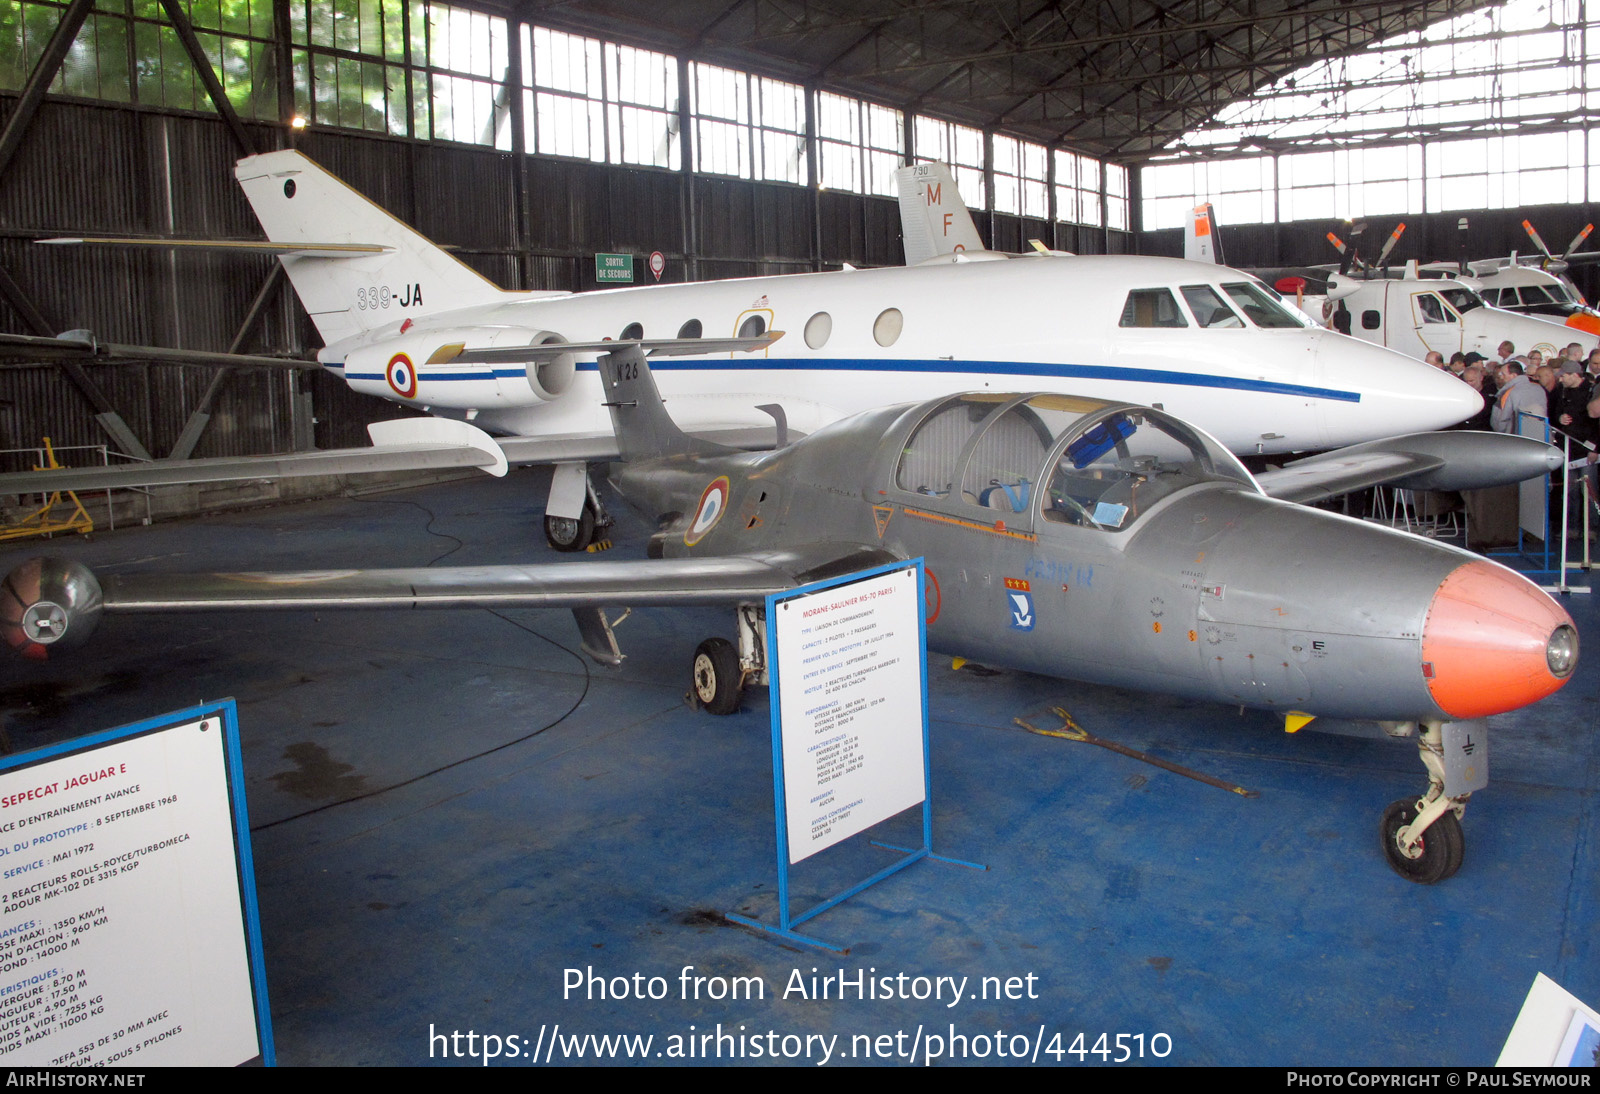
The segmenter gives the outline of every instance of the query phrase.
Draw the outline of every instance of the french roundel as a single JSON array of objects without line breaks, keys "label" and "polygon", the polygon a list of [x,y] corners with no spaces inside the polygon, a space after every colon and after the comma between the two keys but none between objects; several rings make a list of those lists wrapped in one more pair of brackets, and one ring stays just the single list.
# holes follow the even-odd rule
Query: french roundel
[{"label": "french roundel", "polygon": [[726,508],[729,490],[729,479],[723,475],[708,485],[703,493],[690,526],[685,535],[685,544],[692,547],[717,524]]},{"label": "french roundel", "polygon": [[389,385],[397,394],[404,398],[414,398],[417,390],[417,377],[415,368],[409,358],[401,352],[390,359],[386,369],[386,378]]}]

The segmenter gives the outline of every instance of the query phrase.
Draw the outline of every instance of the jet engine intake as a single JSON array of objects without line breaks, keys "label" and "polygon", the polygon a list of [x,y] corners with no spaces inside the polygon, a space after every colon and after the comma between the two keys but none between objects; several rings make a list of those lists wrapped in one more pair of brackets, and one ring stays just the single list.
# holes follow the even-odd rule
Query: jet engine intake
[{"label": "jet engine intake", "polygon": [[[576,373],[575,354],[567,353],[545,359],[529,361],[526,367],[527,381],[534,394],[543,401],[551,401],[562,395],[570,388]],[[566,343],[568,339],[554,332],[538,331],[527,344],[534,346],[545,346]]]}]

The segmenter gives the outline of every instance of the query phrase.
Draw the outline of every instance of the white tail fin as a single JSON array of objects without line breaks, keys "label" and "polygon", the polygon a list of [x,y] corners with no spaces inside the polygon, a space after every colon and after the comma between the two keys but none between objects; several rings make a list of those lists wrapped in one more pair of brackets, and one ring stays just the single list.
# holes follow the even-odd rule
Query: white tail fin
[{"label": "white tail fin", "polygon": [[502,294],[497,287],[297,151],[285,150],[248,157],[236,165],[236,176],[270,241],[378,245],[385,251],[338,257],[300,254],[282,256],[282,262],[297,294],[328,346],[373,329],[443,311],[492,302]]},{"label": "white tail fin", "polygon": [[1215,264],[1223,264],[1220,241],[1217,230],[1214,210],[1210,202],[1191,208],[1188,213],[1185,239],[1184,259]]},{"label": "white tail fin", "polygon": [[895,174],[902,225],[906,265],[912,265],[937,257],[963,251],[981,252],[986,249],[977,231],[948,166],[937,163],[924,163],[898,169]]}]

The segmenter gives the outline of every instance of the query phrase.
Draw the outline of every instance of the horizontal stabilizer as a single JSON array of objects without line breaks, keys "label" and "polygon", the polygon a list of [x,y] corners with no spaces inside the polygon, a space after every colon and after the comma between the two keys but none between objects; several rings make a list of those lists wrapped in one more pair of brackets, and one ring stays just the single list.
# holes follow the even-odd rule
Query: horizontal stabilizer
[{"label": "horizontal stabilizer", "polygon": [[189,250],[208,250],[236,253],[257,253],[284,256],[331,258],[352,258],[391,253],[396,248],[379,244],[257,241],[241,240],[172,239],[125,237],[57,237],[34,240],[42,244],[87,245],[165,248]]},{"label": "horizontal stabilizer", "polygon": [[1305,504],[1378,485],[1420,490],[1470,490],[1513,484],[1560,468],[1561,451],[1541,441],[1511,434],[1464,431],[1444,431],[1409,435],[1352,446],[1302,460],[1255,476],[1265,492],[1273,497]]},{"label": "horizontal stabilizer", "polygon": [[0,334],[0,360],[25,363],[61,360],[93,360],[107,362],[141,362],[208,366],[305,370],[322,368],[317,362],[293,358],[282,358],[214,351],[179,349],[99,342],[86,332],[75,331],[58,337]]},{"label": "horizontal stabilizer", "polygon": [[154,461],[145,463],[81,468],[64,468],[0,475],[0,495],[81,491],[181,484],[400,471],[476,467],[494,476],[504,476],[508,464],[502,449],[485,432],[465,422],[425,417],[374,423],[367,428],[375,444],[369,448],[325,450],[276,455]]}]

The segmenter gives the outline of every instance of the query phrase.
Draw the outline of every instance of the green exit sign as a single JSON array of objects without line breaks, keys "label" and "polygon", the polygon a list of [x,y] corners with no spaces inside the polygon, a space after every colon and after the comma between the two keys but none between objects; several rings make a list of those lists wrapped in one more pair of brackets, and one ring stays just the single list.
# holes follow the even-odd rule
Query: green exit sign
[{"label": "green exit sign", "polygon": [[630,254],[616,254],[596,253],[595,258],[595,274],[597,283],[632,283],[634,279],[634,256]]}]

